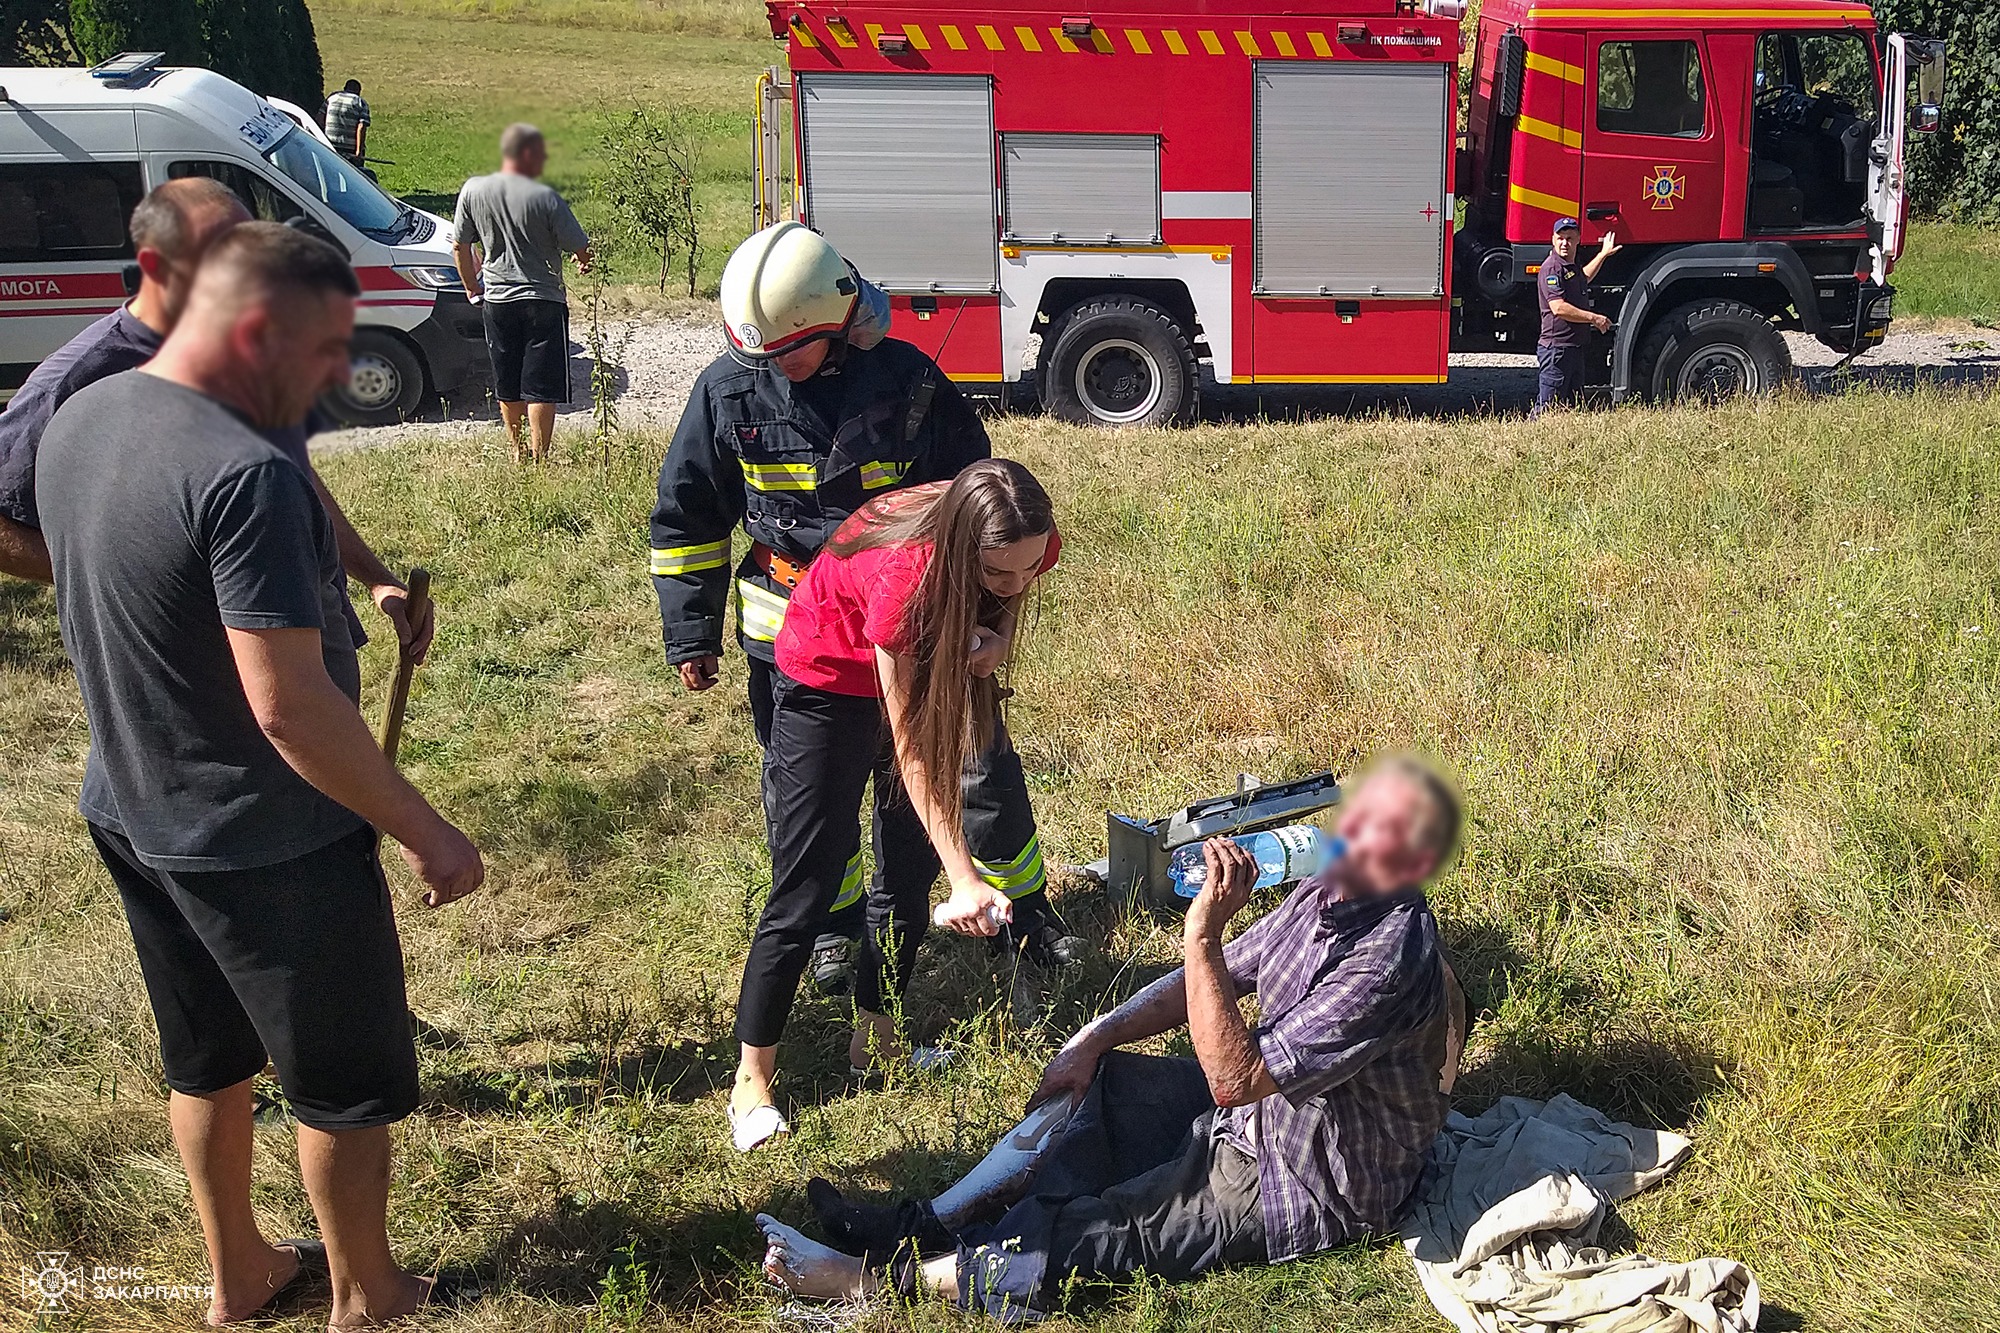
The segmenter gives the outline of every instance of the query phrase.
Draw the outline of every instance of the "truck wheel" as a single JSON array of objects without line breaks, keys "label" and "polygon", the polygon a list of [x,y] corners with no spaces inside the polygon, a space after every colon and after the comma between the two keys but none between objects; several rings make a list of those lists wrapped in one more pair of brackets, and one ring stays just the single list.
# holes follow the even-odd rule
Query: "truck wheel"
[{"label": "truck wheel", "polygon": [[1744,303],[1723,299],[1712,299],[1685,304],[1668,312],[1648,329],[1634,356],[1634,386],[1651,402],[1692,401],[1712,402],[1774,392],[1792,376],[1792,362],[1786,342],[1763,313]]},{"label": "truck wheel", "polygon": [[351,349],[352,374],[348,383],[325,394],[321,406],[326,413],[345,426],[375,426],[396,424],[408,418],[423,399],[425,380],[423,369],[415,354],[396,336],[377,330],[363,329],[355,332]]},{"label": "truck wheel", "polygon": [[1168,313],[1147,301],[1123,297],[1092,300],[1078,306],[1063,318],[1052,348],[1044,362],[1041,377],[1043,405],[1053,415],[1074,423],[1122,426],[1162,426],[1184,416],[1192,407],[1196,382],[1195,358],[1186,334]]}]

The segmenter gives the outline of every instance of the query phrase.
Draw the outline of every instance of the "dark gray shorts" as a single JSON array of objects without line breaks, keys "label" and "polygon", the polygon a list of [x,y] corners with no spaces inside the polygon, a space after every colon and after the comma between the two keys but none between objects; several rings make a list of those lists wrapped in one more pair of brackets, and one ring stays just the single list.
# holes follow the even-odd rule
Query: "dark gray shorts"
[{"label": "dark gray shorts", "polygon": [[167,1084],[185,1095],[207,1095],[241,1083],[273,1064],[297,1120],[327,1132],[370,1127],[402,1120],[418,1105],[417,1062],[406,1000],[402,955],[373,830],[365,827],[296,859],[250,870],[164,871],[144,864],[124,836],[92,824],[90,834],[120,893],[158,1025]]}]

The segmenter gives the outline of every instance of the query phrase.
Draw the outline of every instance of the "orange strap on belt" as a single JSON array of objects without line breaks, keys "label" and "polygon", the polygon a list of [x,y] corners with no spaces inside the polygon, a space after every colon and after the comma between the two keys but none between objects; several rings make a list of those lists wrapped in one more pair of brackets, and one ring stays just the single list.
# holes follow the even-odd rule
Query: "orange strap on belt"
[{"label": "orange strap on belt", "polygon": [[791,560],[761,542],[751,545],[751,558],[758,567],[776,582],[788,589],[796,589],[811,562],[799,563]]}]

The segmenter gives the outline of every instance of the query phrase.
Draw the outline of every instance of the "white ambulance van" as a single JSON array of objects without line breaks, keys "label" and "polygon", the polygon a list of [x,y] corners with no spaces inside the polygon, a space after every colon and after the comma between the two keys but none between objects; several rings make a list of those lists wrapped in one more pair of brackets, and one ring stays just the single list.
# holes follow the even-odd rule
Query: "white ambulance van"
[{"label": "white ambulance van", "polygon": [[94,69],[0,68],[0,398],[8,397],[40,360],[125,299],[134,252],[126,229],[130,214],[146,190],[171,179],[200,174],[225,182],[261,220],[311,219],[346,250],[362,285],[349,386],[328,396],[325,410],[347,424],[389,424],[488,375],[481,315],[467,299],[452,263],[449,222],[393,199],[284,112],[234,82],[203,68],[165,68],[141,55],[121,58]]}]

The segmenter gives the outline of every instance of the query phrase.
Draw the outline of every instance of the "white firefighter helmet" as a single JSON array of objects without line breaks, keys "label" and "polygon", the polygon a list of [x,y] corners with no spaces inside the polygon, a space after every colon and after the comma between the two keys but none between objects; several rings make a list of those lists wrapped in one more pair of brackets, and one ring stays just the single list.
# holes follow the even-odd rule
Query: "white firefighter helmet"
[{"label": "white firefighter helmet", "polygon": [[822,237],[796,221],[783,221],[755,233],[736,248],[725,266],[719,289],[725,332],[731,349],[741,356],[762,362],[818,339],[839,337],[849,329],[861,291],[860,279],[845,259]]}]

